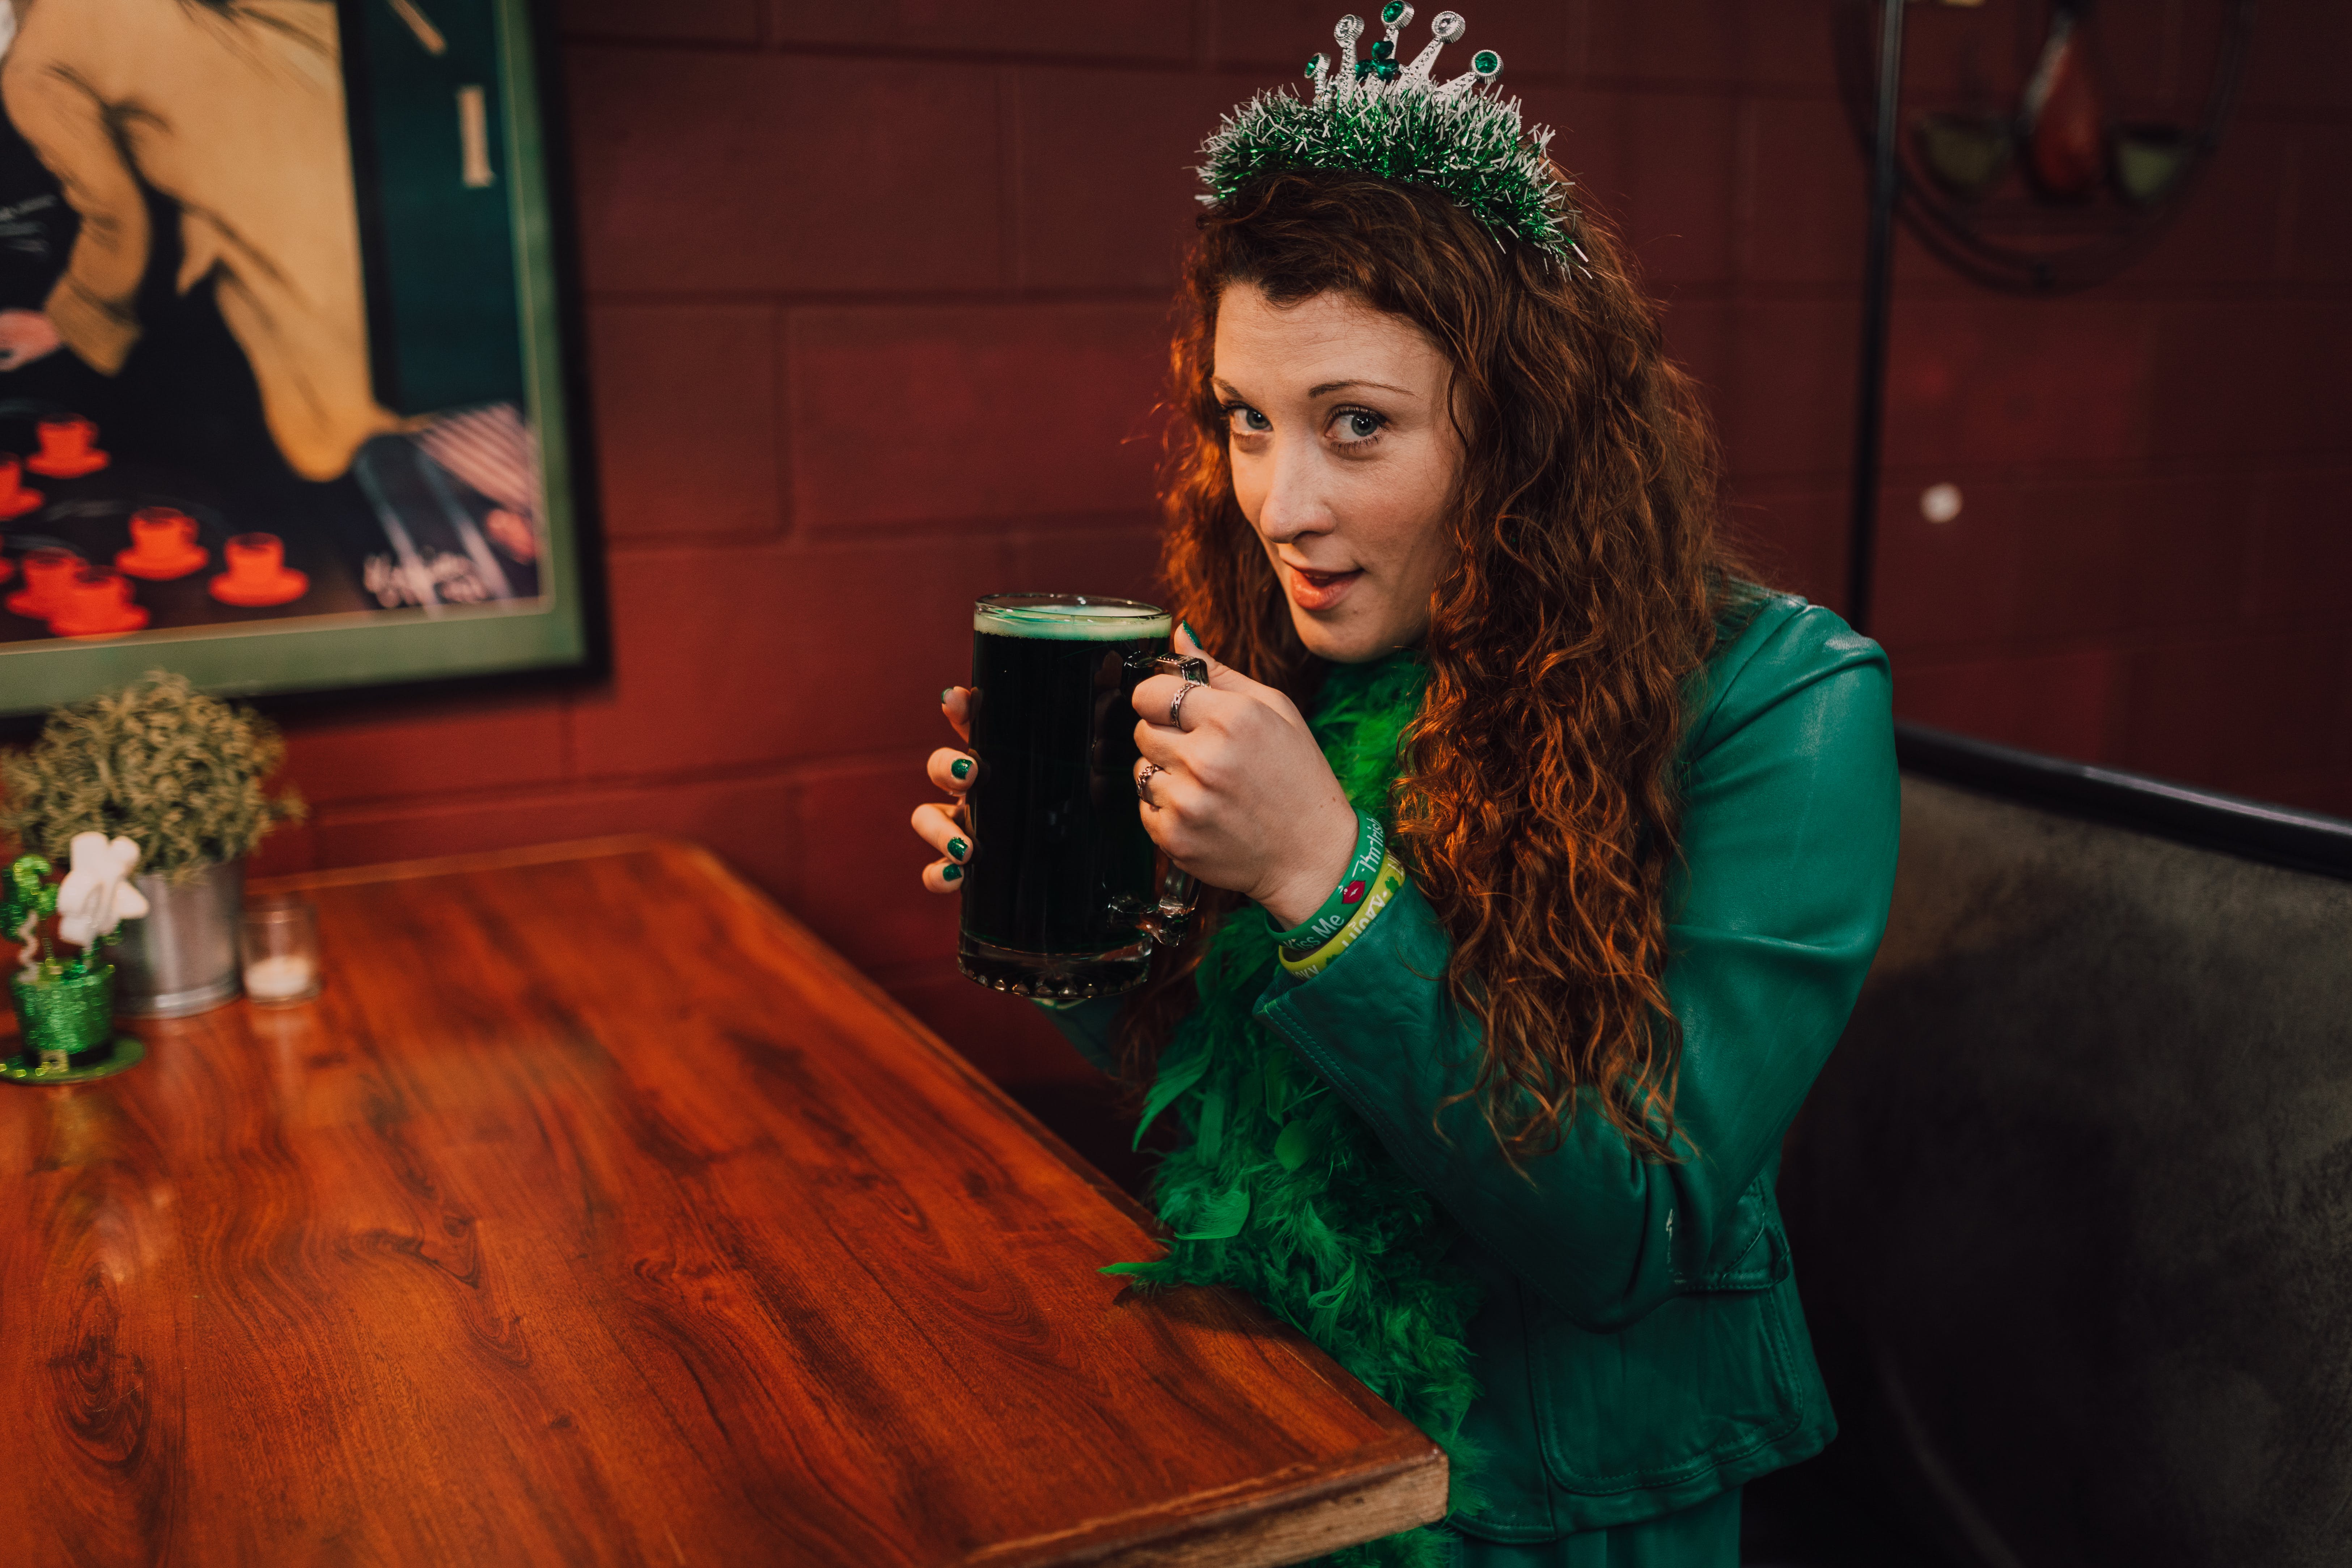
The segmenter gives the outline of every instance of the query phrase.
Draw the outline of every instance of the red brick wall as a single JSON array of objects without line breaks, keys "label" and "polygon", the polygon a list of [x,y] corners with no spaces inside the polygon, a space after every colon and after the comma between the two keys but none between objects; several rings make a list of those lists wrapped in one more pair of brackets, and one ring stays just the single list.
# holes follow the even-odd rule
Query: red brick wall
[{"label": "red brick wall", "polygon": [[[1175,255],[1191,209],[1191,153],[1221,110],[1325,45],[1337,5],[1295,0],[1020,3],[569,0],[565,47],[617,666],[603,691],[306,721],[292,733],[292,772],[318,812],[271,853],[278,863],[350,863],[640,828],[689,835],[715,847],[1000,1077],[1035,1083],[1072,1066],[1022,1009],[952,975],[952,903],[920,895],[906,823],[925,749],[943,739],[932,696],[964,667],[968,598],[1016,584],[1149,591],[1149,429]],[[2157,253],[2123,279],[2073,299],[2021,301],[1974,289],[1910,247],[1899,261],[1880,619],[1907,715],[2036,746],[2352,812],[2352,668],[2345,631],[2352,428],[2344,373],[2352,342],[2352,35],[2341,0],[2269,0],[2242,115],[2194,210]],[[1671,304],[1670,341],[1715,393],[1744,522],[1781,582],[1838,599],[1862,240],[1863,171],[1833,92],[1825,0],[1485,0],[1468,13],[1595,202],[1620,222]],[[1941,529],[1920,521],[1915,498],[1938,479],[1962,485],[1968,510]]]}]

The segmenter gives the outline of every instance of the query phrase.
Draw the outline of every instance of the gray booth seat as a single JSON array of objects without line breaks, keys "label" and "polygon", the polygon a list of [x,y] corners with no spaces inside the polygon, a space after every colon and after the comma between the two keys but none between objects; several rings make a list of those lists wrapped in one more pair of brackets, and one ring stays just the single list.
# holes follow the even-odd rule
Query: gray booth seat
[{"label": "gray booth seat", "polygon": [[1893,1509],[1951,1563],[2001,1568],[2284,1568],[2352,1563],[2352,825],[1907,731],[1901,864],[1888,934],[1848,1030],[1790,1138],[1781,1190],[1797,1268],[1846,1434],[1831,1452],[1848,1496]]}]

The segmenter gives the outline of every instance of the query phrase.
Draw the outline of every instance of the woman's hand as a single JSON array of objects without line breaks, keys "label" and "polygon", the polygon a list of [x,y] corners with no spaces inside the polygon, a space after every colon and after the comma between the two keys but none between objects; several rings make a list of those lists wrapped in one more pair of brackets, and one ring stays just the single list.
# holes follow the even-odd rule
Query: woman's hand
[{"label": "woman's hand", "polygon": [[58,351],[62,342],[51,320],[43,312],[20,310],[0,310],[0,372],[14,371]]},{"label": "woman's hand", "polygon": [[[1155,676],[1139,684],[1134,698],[1138,744],[1150,773],[1140,786],[1142,821],[1154,840],[1176,864],[1207,884],[1237,891],[1257,902],[1281,926],[1296,925],[1314,913],[1345,874],[1358,835],[1356,816],[1303,718],[1286,697],[1210,659],[1211,682],[1189,691],[1178,710],[1179,726],[1169,723],[1171,706],[1186,684],[1175,676]],[[1179,629],[1177,652],[1207,658],[1186,628]]]},{"label": "woman's hand", "polygon": [[[916,807],[911,819],[915,832],[944,858],[924,868],[921,878],[924,888],[933,892],[961,892],[964,868],[973,850],[964,821],[963,799],[971,782],[975,762],[967,752],[942,748],[930,754],[927,770],[929,782],[953,798],[947,804],[926,803]],[[969,742],[968,690],[953,686],[942,693],[942,712],[960,737]]]}]

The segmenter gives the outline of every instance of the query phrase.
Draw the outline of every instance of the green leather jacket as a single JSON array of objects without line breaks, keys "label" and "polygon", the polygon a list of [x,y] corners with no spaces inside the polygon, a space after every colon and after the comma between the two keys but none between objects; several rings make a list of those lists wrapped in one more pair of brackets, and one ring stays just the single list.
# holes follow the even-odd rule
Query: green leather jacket
[{"label": "green leather jacket", "polygon": [[[1479,1045],[1475,1024],[1451,1005],[1440,981],[1450,942],[1421,895],[1408,887],[1332,965],[1310,979],[1275,978],[1255,1012],[1357,1110],[1404,1170],[1447,1208],[1462,1233],[1453,1256],[1487,1288],[1468,1335],[1484,1391],[1463,1431],[1487,1452],[1484,1504],[1455,1525],[1497,1542],[1536,1541],[1661,1516],[1820,1451],[1836,1431],[1800,1308],[1774,1191],[1781,1140],[1843,1028],[1883,932],[1894,876],[1899,809],[1886,659],[1830,611],[1776,595],[1711,660],[1692,712],[1681,759],[1683,868],[1672,894],[1667,989],[1684,1037],[1677,1102],[1680,1163],[1643,1161],[1588,1107],[1558,1150],[1515,1173],[1467,1101],[1432,1126],[1433,1107],[1472,1084]],[[1098,1066],[1118,1007],[1112,999],[1052,1015]]]}]

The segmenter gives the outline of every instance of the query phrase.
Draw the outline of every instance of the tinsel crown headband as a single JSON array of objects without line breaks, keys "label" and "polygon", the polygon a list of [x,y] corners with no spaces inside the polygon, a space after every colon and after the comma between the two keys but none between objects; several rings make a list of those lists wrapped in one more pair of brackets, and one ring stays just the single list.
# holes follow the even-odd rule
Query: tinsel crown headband
[{"label": "tinsel crown headband", "polygon": [[1358,16],[1345,16],[1334,29],[1340,57],[1315,54],[1304,73],[1314,84],[1311,99],[1303,100],[1287,89],[1261,92],[1229,112],[1202,149],[1205,204],[1225,201],[1260,176],[1281,170],[1351,170],[1435,189],[1466,209],[1496,235],[1525,240],[1563,263],[1584,258],[1577,241],[1577,212],[1548,158],[1550,128],[1524,128],[1520,102],[1490,89],[1503,66],[1498,53],[1482,49],[1472,58],[1470,71],[1440,85],[1432,81],[1436,58],[1446,44],[1462,39],[1467,26],[1458,12],[1440,12],[1431,23],[1432,39],[1407,66],[1397,63],[1397,39],[1415,13],[1404,0],[1390,0],[1380,14],[1387,37],[1372,45],[1369,59],[1356,57],[1365,24]]}]

